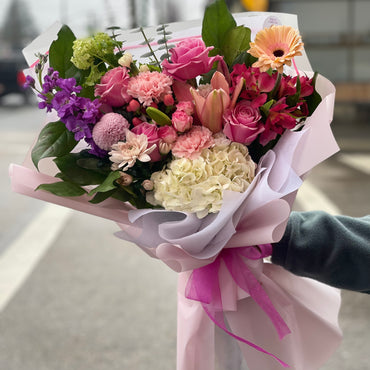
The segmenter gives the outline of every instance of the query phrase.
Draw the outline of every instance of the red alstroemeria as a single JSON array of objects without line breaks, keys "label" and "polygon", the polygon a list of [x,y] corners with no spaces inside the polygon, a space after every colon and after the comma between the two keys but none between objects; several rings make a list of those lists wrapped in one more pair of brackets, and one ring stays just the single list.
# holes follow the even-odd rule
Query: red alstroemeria
[{"label": "red alstroemeria", "polygon": [[272,105],[270,109],[269,114],[266,120],[265,127],[265,131],[261,133],[259,139],[260,143],[264,146],[270,142],[270,141],[275,139],[278,134],[281,135],[286,130],[294,129],[297,123],[296,117],[291,113],[297,109],[297,107],[289,107],[286,103],[286,98],[282,98]]},{"label": "red alstroemeria", "polygon": [[[278,94],[278,98],[293,96],[297,91],[297,76],[293,77],[289,76],[283,76],[279,87]],[[312,85],[312,80],[306,76],[299,76],[301,86],[300,91],[300,99],[311,95],[313,93],[314,89]]]},{"label": "red alstroemeria", "polygon": [[241,78],[245,80],[245,88],[240,95],[242,98],[250,100],[255,98],[261,93],[266,93],[272,91],[275,85],[277,73],[271,76],[265,72],[260,72],[258,68],[248,67],[243,64],[236,64],[233,68],[233,70],[230,75],[232,83],[232,91],[238,84]]}]

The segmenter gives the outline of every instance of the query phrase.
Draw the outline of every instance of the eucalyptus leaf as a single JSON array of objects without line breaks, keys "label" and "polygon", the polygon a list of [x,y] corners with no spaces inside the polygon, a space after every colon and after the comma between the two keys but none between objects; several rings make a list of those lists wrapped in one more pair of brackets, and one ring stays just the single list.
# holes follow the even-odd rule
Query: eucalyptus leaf
[{"label": "eucalyptus leaf", "polygon": [[166,24],[163,24],[161,25],[158,27],[157,27],[156,31],[159,32],[163,31],[162,32],[170,25]]},{"label": "eucalyptus leaf", "polygon": [[161,62],[162,61],[167,58],[167,59],[171,56],[167,53],[163,54],[162,54],[160,58]]},{"label": "eucalyptus leaf", "polygon": [[75,36],[69,27],[64,24],[58,33],[58,38],[54,41],[52,43],[49,50],[49,59],[50,65],[53,69],[58,71],[61,78],[66,78],[66,72],[72,68],[73,64],[71,61],[71,58],[73,54],[73,50],[72,49],[73,43],[76,38]]},{"label": "eucalyptus leaf", "polygon": [[87,192],[81,187],[77,185],[70,182],[64,181],[60,181],[62,182],[58,182],[49,184],[42,184],[37,187],[36,190],[44,190],[58,196],[69,197],[81,196]]},{"label": "eucalyptus leaf", "polygon": [[211,4],[206,7],[202,24],[202,38],[206,45],[207,46],[213,46],[217,48],[221,48],[224,42],[224,37],[232,28],[236,27],[236,22],[233,17],[228,8],[224,0],[217,0]]},{"label": "eucalyptus leaf", "polygon": [[68,154],[77,144],[73,133],[67,130],[64,123],[59,121],[48,123],[41,131],[38,138],[37,142],[32,150],[31,157],[34,164],[36,168],[38,168],[38,164],[41,159],[48,157],[59,157]]},{"label": "eucalyptus leaf", "polygon": [[150,38],[146,38],[148,39],[144,41],[140,43],[138,44],[140,45],[147,45],[149,43],[154,41],[154,38],[152,37]]},{"label": "eucalyptus leaf", "polygon": [[144,53],[146,54],[141,55],[142,58],[147,58],[155,55],[154,54],[151,50],[150,52]]}]

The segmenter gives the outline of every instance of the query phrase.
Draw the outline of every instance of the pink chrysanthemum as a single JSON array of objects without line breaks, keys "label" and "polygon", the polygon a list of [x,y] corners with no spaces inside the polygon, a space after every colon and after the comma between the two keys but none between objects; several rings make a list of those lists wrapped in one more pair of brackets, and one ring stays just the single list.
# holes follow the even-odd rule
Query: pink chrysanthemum
[{"label": "pink chrysanthemum", "polygon": [[113,162],[112,166],[112,170],[116,170],[121,169],[124,171],[131,167],[133,167],[137,160],[144,162],[149,162],[151,159],[149,155],[157,146],[154,144],[148,148],[148,137],[143,134],[137,135],[131,132],[132,131],[127,131],[126,136],[126,142],[120,142],[112,145],[112,150],[113,151],[109,152],[111,162]]},{"label": "pink chrysanthemum", "polygon": [[126,136],[126,132],[129,127],[129,122],[121,115],[117,113],[108,113],[103,116],[99,122],[97,122],[93,129],[92,136],[94,141],[98,147],[102,149],[107,151],[111,149],[111,146],[119,141],[123,141]]},{"label": "pink chrysanthemum", "polygon": [[214,143],[211,131],[203,126],[193,126],[191,130],[184,134],[179,136],[177,140],[172,148],[172,152],[174,156],[180,158],[184,158],[195,159],[199,157],[203,149],[211,147]]},{"label": "pink chrysanthemum", "polygon": [[131,78],[129,82],[127,87],[127,91],[132,97],[136,98],[145,106],[150,106],[154,102],[158,103],[163,100],[166,95],[172,93],[171,88],[172,82],[172,78],[162,73],[154,71],[155,72],[141,72],[136,76]]}]

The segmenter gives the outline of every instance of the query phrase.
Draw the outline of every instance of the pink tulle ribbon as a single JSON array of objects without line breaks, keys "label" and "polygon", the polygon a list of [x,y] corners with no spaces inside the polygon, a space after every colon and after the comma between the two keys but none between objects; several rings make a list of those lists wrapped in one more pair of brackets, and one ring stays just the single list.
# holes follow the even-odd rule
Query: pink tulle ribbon
[{"label": "pink tulle ribbon", "polygon": [[271,356],[279,362],[283,367],[290,367],[273,354],[245,339],[236,335],[227,329],[224,319],[221,291],[218,275],[222,260],[223,261],[236,284],[242,289],[249,294],[252,299],[259,305],[268,316],[276,329],[280,339],[284,338],[290,331],[280,314],[276,310],[267,294],[253,273],[243,259],[257,260],[270,256],[272,252],[272,248],[271,244],[263,244],[265,245],[237,248],[226,248],[222,251],[214,262],[203,267],[193,270],[187,284],[185,294],[187,298],[200,302],[205,312],[213,322],[230,336],[250,346],[259,351]]}]

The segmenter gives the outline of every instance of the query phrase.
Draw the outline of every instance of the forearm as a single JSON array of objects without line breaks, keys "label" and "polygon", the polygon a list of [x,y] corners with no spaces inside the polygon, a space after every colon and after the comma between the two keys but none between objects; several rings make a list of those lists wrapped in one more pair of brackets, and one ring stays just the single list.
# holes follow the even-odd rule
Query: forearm
[{"label": "forearm", "polygon": [[322,212],[293,212],[282,240],[273,246],[272,262],[282,266],[295,274],[312,278],[336,287],[370,293],[370,215],[359,219],[346,216],[332,216]]}]

